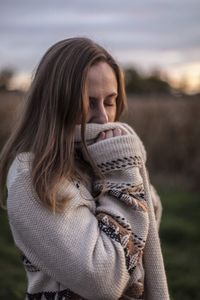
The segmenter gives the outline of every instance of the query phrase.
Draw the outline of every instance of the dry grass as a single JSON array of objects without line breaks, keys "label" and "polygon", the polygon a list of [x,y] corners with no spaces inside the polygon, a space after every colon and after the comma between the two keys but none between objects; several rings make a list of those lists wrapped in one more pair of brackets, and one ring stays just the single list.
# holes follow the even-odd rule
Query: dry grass
[{"label": "dry grass", "polygon": [[200,103],[199,99],[189,100],[191,99],[158,99],[154,98],[144,99],[133,99],[129,99],[129,108],[128,113],[124,115],[123,120],[131,125],[139,135],[143,141],[147,150],[148,158],[147,164],[156,181],[161,181],[165,180],[177,183],[181,182],[188,185],[188,187],[199,188],[200,167]]},{"label": "dry grass", "polygon": [[[200,121],[200,99],[188,99],[184,98],[176,99],[172,98],[170,99],[150,98],[146,99],[138,98],[129,98],[129,109],[122,119],[133,127],[139,135],[143,141],[147,150],[148,156],[147,164],[154,182],[158,184],[166,183],[166,181],[170,184],[183,184],[189,187],[200,189],[199,183],[200,173]],[[0,94],[0,147],[4,144],[10,133],[13,129],[17,118],[20,114],[20,105],[22,102],[22,96],[12,93]]]},{"label": "dry grass", "polygon": [[20,110],[22,103],[22,95],[15,93],[0,93],[0,148],[2,147],[12,131],[15,123],[20,114]]}]

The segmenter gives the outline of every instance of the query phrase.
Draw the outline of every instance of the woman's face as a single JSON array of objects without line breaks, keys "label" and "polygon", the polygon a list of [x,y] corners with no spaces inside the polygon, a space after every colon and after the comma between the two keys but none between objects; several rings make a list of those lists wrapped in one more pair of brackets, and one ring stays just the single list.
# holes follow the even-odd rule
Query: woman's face
[{"label": "woman's face", "polygon": [[116,102],[118,87],[117,80],[114,72],[112,68],[105,62],[100,62],[90,67],[88,73],[86,83],[86,87],[88,92],[89,100],[88,111],[86,121],[88,123],[97,123],[102,124],[115,121],[116,111]]}]

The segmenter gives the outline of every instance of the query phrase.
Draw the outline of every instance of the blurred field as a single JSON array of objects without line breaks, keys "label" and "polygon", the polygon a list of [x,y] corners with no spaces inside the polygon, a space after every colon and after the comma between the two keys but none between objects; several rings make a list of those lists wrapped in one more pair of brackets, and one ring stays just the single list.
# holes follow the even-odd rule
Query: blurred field
[{"label": "blurred field", "polygon": [[151,176],[156,184],[188,186],[186,187],[188,188],[200,190],[199,177],[200,179],[200,112],[200,99],[196,98],[192,99],[188,98],[165,98],[153,97],[148,99],[136,98],[129,99],[129,111],[124,115],[123,120],[131,125],[139,135],[144,143],[147,153],[147,165],[150,171]]},{"label": "blurred field", "polygon": [[[125,121],[133,127],[139,135],[144,143],[148,155],[147,164],[151,174],[151,177],[156,184],[162,184],[183,185],[196,190],[200,190],[199,180],[200,176],[200,98],[166,98],[158,97],[140,98],[129,98],[129,108],[127,113],[122,117],[122,121]],[[21,107],[23,103],[22,99],[22,95],[13,93],[0,93],[0,149],[13,129],[16,120],[20,115]]]},{"label": "blurred field", "polygon": [[[163,215],[160,232],[164,257],[172,300],[193,300],[200,299],[199,283],[200,281],[200,264],[199,260],[200,246],[200,211],[199,207],[200,189],[199,179],[200,175],[200,99],[160,99],[155,97],[146,99],[136,98],[129,99],[129,110],[122,120],[133,126],[143,141],[147,150],[148,158],[147,164],[150,174],[151,181],[156,187],[161,197],[163,205]],[[23,270],[12,239],[9,228],[6,213],[1,210],[0,215],[1,224],[0,229],[0,240],[1,244],[0,253],[0,270],[4,270],[0,274],[0,299],[5,299],[20,300],[24,299],[24,294],[26,286],[26,278]],[[0,147],[4,144],[15,123],[16,119],[20,114],[21,95],[3,94],[0,97]]]},{"label": "blurred field", "polygon": [[0,149],[1,149],[9,135],[12,131],[14,127],[15,122],[20,115],[21,107],[23,102],[23,98],[22,94],[18,93],[11,93],[3,92],[5,93],[0,93]]},{"label": "blurred field", "polygon": [[25,300],[25,293],[27,281],[26,280],[25,272],[22,266],[21,262],[14,244],[8,223],[7,215],[5,211],[0,210],[0,223],[1,221],[0,230],[0,271],[1,269],[0,276],[0,300]]},{"label": "blurred field", "polygon": [[171,297],[172,300],[195,300],[200,299],[200,289],[199,291],[200,273],[199,271],[200,267],[199,257],[200,249],[200,233],[200,213],[199,204],[200,192],[187,192],[183,189],[166,189],[159,189],[159,193],[161,197],[164,209],[160,233],[163,252],[169,285]]}]

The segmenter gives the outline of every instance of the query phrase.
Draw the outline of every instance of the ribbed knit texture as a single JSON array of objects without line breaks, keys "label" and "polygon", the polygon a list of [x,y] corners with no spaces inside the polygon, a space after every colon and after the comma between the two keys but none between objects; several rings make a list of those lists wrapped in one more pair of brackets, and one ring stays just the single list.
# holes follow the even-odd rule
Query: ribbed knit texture
[{"label": "ribbed knit texture", "polygon": [[[86,124],[86,139],[89,143],[88,150],[105,177],[104,181],[91,178],[93,189],[99,193],[104,186],[104,192],[100,194],[96,203],[93,199],[91,191],[78,181],[72,182],[66,181],[61,187],[58,197],[69,194],[74,196],[63,213],[54,215],[37,201],[38,197],[33,187],[30,174],[32,153],[22,153],[17,156],[10,167],[7,179],[8,197],[7,201],[9,221],[16,246],[19,250],[28,278],[28,283],[26,299],[84,299],[101,300],[132,299],[165,300],[169,299],[165,273],[158,234],[158,228],[160,216],[157,225],[154,213],[153,200],[156,204],[156,194],[150,184],[145,165],[146,153],[141,141],[131,127],[124,123],[117,122],[104,124]],[[95,139],[101,131],[113,129],[117,127],[123,128],[127,134],[122,136],[115,137],[95,143]],[[80,125],[76,125],[75,142],[81,144]]]}]

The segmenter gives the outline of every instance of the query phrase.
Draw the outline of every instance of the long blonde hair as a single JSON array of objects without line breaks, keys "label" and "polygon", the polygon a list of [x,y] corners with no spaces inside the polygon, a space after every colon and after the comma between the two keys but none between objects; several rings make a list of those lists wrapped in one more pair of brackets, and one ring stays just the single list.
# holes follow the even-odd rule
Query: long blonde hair
[{"label": "long blonde hair", "polygon": [[92,168],[98,173],[95,163],[89,155],[84,135],[86,122],[88,98],[86,88],[86,78],[89,68],[93,65],[101,61],[108,63],[114,71],[118,85],[118,89],[116,122],[127,105],[125,93],[123,74],[118,65],[111,55],[102,47],[88,38],[78,37],[76,38],[71,38],[60,41],[48,49],[41,60],[38,66],[26,100],[26,107],[19,123],[2,150],[1,154],[0,169],[0,177],[1,207],[6,208],[3,204],[3,193],[9,168],[14,158],[21,152],[31,152],[35,154],[32,163],[31,173],[33,185],[42,204],[54,212],[62,212],[69,198],[65,198],[58,202],[56,196],[58,185],[64,178],[72,179],[77,177],[80,173],[76,167],[75,158],[74,137],[75,127],[80,114],[82,114],[81,131],[82,141],[85,153],[87,154]]}]

